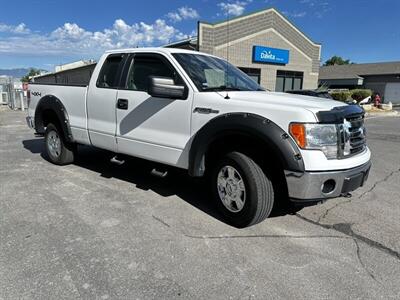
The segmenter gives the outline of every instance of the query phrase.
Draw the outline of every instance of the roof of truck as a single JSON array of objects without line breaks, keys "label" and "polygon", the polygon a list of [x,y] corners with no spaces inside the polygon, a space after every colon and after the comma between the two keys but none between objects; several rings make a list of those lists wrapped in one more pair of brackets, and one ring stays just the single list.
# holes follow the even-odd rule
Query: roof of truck
[{"label": "roof of truck", "polygon": [[140,48],[133,48],[121,49],[109,50],[104,53],[121,53],[144,52],[173,53],[191,53],[207,55],[209,55],[201,52],[183,49],[176,48],[172,48],[152,47],[144,47]]}]

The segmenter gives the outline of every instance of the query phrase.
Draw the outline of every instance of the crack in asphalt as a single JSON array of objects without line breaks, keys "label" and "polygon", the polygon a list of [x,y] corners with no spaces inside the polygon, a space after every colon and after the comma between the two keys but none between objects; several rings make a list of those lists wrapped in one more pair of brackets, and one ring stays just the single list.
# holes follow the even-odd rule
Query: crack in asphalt
[{"label": "crack in asphalt", "polygon": [[184,236],[189,238],[198,239],[231,239],[252,238],[295,238],[299,239],[318,238],[327,238],[346,239],[351,239],[351,238],[343,236],[335,235],[286,235],[231,235],[209,236],[202,236],[183,234]]},{"label": "crack in asphalt", "polygon": [[[296,213],[297,217],[309,223],[320,226],[326,229],[332,229],[341,233],[345,234],[345,236],[339,235],[267,235],[263,234],[259,235],[231,235],[209,236],[190,235],[188,234],[182,233],[183,236],[193,239],[213,239],[217,240],[226,239],[235,239],[258,238],[272,238],[295,239],[319,239],[323,238],[344,239],[352,240],[356,246],[356,256],[360,265],[370,278],[382,286],[382,283],[376,279],[375,275],[370,271],[368,269],[361,257],[361,252],[359,244],[359,240],[371,246],[387,253],[399,259],[400,259],[400,254],[397,252],[387,247],[382,244],[355,233],[351,228],[351,224],[345,223],[333,224],[335,225],[320,224],[304,217]],[[153,215],[152,217],[166,227],[171,228],[169,224],[160,218]]]},{"label": "crack in asphalt", "polygon": [[327,229],[331,230],[331,229],[344,234],[354,239],[361,241],[370,246],[376,249],[386,253],[391,256],[400,260],[400,253],[378,242],[361,235],[354,232],[352,228],[352,224],[348,223],[339,223],[331,225],[329,224],[324,224],[314,221],[303,216],[299,214],[296,214],[296,218],[297,217],[307,222],[321,227]]},{"label": "crack in asphalt", "polygon": [[[235,239],[258,238],[277,238],[300,239],[319,239],[323,238],[344,239],[351,239],[355,241],[360,241],[378,250],[386,253],[395,258],[400,259],[400,253],[378,242],[368,238],[362,235],[355,233],[352,228],[352,224],[348,223],[339,223],[331,225],[327,224],[323,224],[312,220],[305,217],[297,213],[295,216],[306,222],[310,223],[314,225],[319,226],[325,229],[334,230],[341,233],[346,236],[336,235],[268,235],[264,234],[254,235],[218,235],[220,236],[206,235],[203,236],[199,235],[192,235],[181,232],[182,235],[188,238],[197,239]],[[169,224],[160,218],[153,215],[151,216],[165,227],[172,228]]]},{"label": "crack in asphalt", "polygon": [[[388,254],[391,256],[400,260],[400,253],[378,242],[359,234],[355,233],[351,226],[354,225],[349,223],[325,224],[320,222],[326,218],[330,211],[353,200],[354,199],[349,199],[348,201],[341,202],[326,210],[324,214],[319,217],[317,221],[309,219],[297,213],[294,215],[302,220],[325,229],[334,230],[345,235],[346,236],[336,235],[267,235],[263,234],[255,235],[223,235],[215,236],[211,235],[207,236],[191,235],[182,233],[185,237],[195,239],[235,239],[258,238],[277,238],[300,239],[317,239],[324,238],[345,239],[349,239],[353,240],[356,246],[356,252],[358,261],[367,274],[375,281],[380,284],[381,284],[371,272],[367,268],[361,258],[360,248],[358,242],[360,241],[371,247]],[[374,183],[371,188],[359,195],[356,199],[360,199],[372,191],[380,184],[385,182],[395,174],[400,172],[400,168],[391,172],[382,179]],[[165,226],[169,228],[171,227],[169,224],[160,218],[153,215],[152,217]]]},{"label": "crack in asphalt", "polygon": [[316,222],[320,223],[323,220],[327,217],[331,210],[332,210],[338,207],[347,203],[349,203],[354,199],[350,198],[348,200],[341,202],[340,202],[336,204],[332,207],[328,209],[327,208],[325,212],[323,212],[325,213],[321,215]]},{"label": "crack in asphalt", "polygon": [[380,184],[385,182],[390,179],[389,178],[398,173],[400,173],[400,168],[395,170],[394,170],[386,176],[381,180],[378,181],[374,183],[372,187],[357,197],[357,199],[361,199],[362,198],[367,194],[371,192]]},{"label": "crack in asphalt", "polygon": [[165,226],[169,228],[171,227],[171,226],[160,218],[153,215],[152,216],[153,218],[164,225]]},{"label": "crack in asphalt", "polygon": [[318,218],[317,222],[319,223],[327,217],[330,212],[338,207],[346,204],[351,202],[355,199],[361,199],[366,195],[373,191],[378,185],[387,181],[391,177],[396,174],[400,172],[400,168],[395,170],[394,170],[387,175],[381,180],[375,182],[372,186],[372,187],[355,198],[349,198],[348,200],[340,202],[328,209]]},{"label": "crack in asphalt", "polygon": [[[218,235],[220,236],[213,235],[192,235],[181,232],[182,235],[188,238],[197,239],[231,239],[254,238],[293,238],[298,239],[317,238],[321,238],[352,239],[349,237],[338,235],[268,235],[264,234],[254,235]],[[171,225],[170,225],[159,217],[152,215],[153,218],[166,227],[171,228]]]},{"label": "crack in asphalt", "polygon": [[375,281],[380,284],[381,284],[381,282],[377,280],[375,276],[369,271],[364,263],[361,258],[361,254],[359,245],[357,240],[355,239],[353,239],[354,242],[356,246],[356,252],[358,260],[361,266],[370,277]]}]

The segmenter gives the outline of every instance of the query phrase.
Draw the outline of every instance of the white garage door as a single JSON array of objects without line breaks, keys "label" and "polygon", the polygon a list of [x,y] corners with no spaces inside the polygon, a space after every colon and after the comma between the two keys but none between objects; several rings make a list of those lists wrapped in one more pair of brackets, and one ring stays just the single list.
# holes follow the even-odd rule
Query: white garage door
[{"label": "white garage door", "polygon": [[400,83],[387,83],[386,85],[384,97],[385,103],[388,103],[389,101],[393,103],[400,104]]}]

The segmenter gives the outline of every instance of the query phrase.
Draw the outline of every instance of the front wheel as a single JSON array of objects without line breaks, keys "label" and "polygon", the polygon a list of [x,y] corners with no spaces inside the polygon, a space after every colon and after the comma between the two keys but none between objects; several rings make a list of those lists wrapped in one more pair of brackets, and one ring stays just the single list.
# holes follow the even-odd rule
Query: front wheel
[{"label": "front wheel", "polygon": [[271,181],[256,162],[244,154],[237,152],[231,152],[219,159],[213,169],[211,176],[211,181],[213,192],[218,208],[229,224],[240,228],[250,226],[259,223],[269,216],[273,207],[274,199],[274,195],[273,186]]},{"label": "front wheel", "polygon": [[51,162],[58,165],[64,165],[72,163],[74,160],[74,145],[66,143],[63,138],[62,133],[55,125],[51,123],[47,125],[45,133],[45,146],[47,155],[50,161]]}]

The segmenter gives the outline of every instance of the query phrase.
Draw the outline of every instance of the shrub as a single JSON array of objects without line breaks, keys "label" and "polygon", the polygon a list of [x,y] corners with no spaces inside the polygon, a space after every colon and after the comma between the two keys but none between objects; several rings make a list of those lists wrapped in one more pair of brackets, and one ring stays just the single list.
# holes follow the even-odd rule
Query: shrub
[{"label": "shrub", "polygon": [[351,97],[353,99],[359,102],[364,99],[372,95],[372,91],[368,89],[355,89],[350,91]]},{"label": "shrub", "polygon": [[348,91],[342,91],[338,92],[333,92],[331,95],[334,100],[343,101],[343,102],[349,99],[350,97],[350,92]]}]

